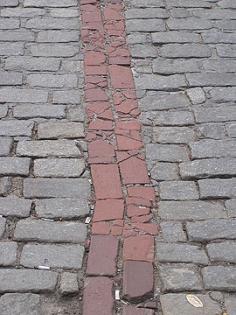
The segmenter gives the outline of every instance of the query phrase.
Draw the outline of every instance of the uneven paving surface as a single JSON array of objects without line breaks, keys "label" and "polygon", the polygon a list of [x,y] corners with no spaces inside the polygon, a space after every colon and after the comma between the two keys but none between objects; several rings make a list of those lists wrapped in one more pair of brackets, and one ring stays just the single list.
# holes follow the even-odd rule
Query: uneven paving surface
[{"label": "uneven paving surface", "polygon": [[81,309],[78,288],[82,273],[85,240],[87,236],[87,229],[82,219],[89,213],[88,201],[90,194],[90,185],[88,181],[85,162],[86,148],[84,141],[84,114],[80,99],[83,82],[80,48],[80,32],[79,8],[77,0],[21,0],[0,0],[0,58],[1,62],[0,77],[0,194],[0,295],[0,315],[81,314]]},{"label": "uneven paving surface", "polygon": [[[236,222],[236,178],[236,140],[236,111],[235,107],[236,93],[236,4],[234,0],[211,1],[191,0],[127,0],[126,25],[132,57],[132,62],[140,108],[142,112],[141,117],[146,148],[146,157],[159,200],[156,218],[162,229],[156,245],[156,293],[160,298],[160,308],[156,314],[170,315],[183,314],[234,315],[236,308],[236,250],[235,234]],[[195,308],[187,302],[185,294],[195,291],[204,304],[204,308]]]}]

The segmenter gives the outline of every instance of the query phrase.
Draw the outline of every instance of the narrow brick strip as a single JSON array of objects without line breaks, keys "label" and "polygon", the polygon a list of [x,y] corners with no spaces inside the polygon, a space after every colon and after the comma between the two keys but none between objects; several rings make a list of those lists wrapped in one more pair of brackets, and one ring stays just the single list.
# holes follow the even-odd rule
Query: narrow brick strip
[{"label": "narrow brick strip", "polygon": [[[81,0],[82,28],[82,39],[84,47],[85,97],[88,125],[86,138],[88,142],[88,159],[91,169],[94,191],[95,208],[91,228],[91,237],[86,274],[83,309],[83,315],[110,315],[122,307],[122,314],[133,314],[137,311],[141,314],[153,314],[152,310],[148,310],[144,307],[137,309],[133,304],[123,308],[120,302],[115,303],[114,293],[115,287],[120,289],[122,298],[126,303],[135,304],[146,301],[153,297],[154,283],[153,277],[154,247],[154,238],[158,231],[157,225],[152,222],[153,217],[151,211],[155,202],[155,193],[149,178],[145,160],[143,143],[141,133],[141,125],[138,119],[140,113],[136,96],[133,77],[130,65],[130,54],[126,42],[124,10],[122,1],[106,1],[102,4],[97,0]],[[117,270],[118,261],[122,261],[122,274]],[[102,295],[99,290],[103,291]]]}]

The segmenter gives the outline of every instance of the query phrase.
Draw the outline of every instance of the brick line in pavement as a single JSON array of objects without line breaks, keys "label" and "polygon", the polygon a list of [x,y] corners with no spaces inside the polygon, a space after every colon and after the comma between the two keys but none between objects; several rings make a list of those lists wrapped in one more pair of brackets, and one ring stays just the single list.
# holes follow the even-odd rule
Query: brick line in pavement
[{"label": "brick line in pavement", "polygon": [[[126,43],[125,22],[123,12],[123,4],[119,0],[115,3],[107,1],[103,3],[95,0],[81,0],[82,38],[84,49],[85,97],[88,125],[86,138],[88,142],[88,157],[91,170],[95,196],[95,207],[92,224],[90,248],[88,256],[83,303],[83,315],[120,313],[121,310],[124,315],[139,314],[154,314],[152,309],[146,309],[142,305],[138,310],[133,304],[145,301],[153,296],[154,284],[154,237],[158,232],[157,224],[151,222],[153,218],[151,210],[155,200],[155,194],[154,189],[151,185],[143,153],[143,144],[141,136],[141,125],[138,119],[139,113],[132,73],[130,66],[130,55]],[[119,302],[115,305],[114,296],[114,290],[119,290],[124,304]]]}]

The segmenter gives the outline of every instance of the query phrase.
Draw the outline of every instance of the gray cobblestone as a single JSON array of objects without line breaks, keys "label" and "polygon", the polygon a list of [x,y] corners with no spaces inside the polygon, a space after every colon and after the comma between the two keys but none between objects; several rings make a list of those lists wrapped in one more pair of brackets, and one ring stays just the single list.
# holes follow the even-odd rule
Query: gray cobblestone
[{"label": "gray cobblestone", "polygon": [[217,140],[215,139],[220,139],[225,138],[225,128],[224,124],[222,124],[216,123],[218,124],[213,123],[209,123],[207,124],[203,124],[199,125],[198,132],[200,133],[200,137],[203,138],[211,138]]},{"label": "gray cobblestone", "polygon": [[194,111],[197,123],[198,122],[222,122],[227,121],[236,120],[236,117],[235,110],[234,106],[228,106],[222,107],[222,105],[218,107],[200,107],[196,109],[194,109]]},{"label": "gray cobblestone", "polygon": [[3,89],[0,89],[0,102],[8,102],[13,103],[11,102],[22,103],[38,103],[47,102],[48,94],[48,92],[43,90],[29,89],[6,88],[5,88],[1,88]]},{"label": "gray cobblestone", "polygon": [[191,129],[187,127],[156,127],[154,128],[153,129],[153,139],[155,142],[164,143],[187,143],[193,141],[194,141],[194,131]]},{"label": "gray cobblestone", "polygon": [[195,8],[210,8],[211,6],[211,4],[210,3],[203,0],[198,0],[197,4],[196,1],[192,0],[177,0],[174,2],[171,0],[167,0],[167,5],[173,7],[178,7]]},{"label": "gray cobblestone", "polygon": [[151,172],[151,177],[156,180],[158,181],[167,180],[175,180],[179,179],[179,172],[177,164],[173,163],[167,163],[159,162],[154,166],[152,167]]},{"label": "gray cobblestone", "polygon": [[154,120],[154,125],[175,126],[182,126],[193,125],[194,123],[194,117],[191,111],[182,111],[165,111],[157,112],[156,116]]},{"label": "gray cobblestone", "polygon": [[58,1],[56,0],[25,0],[24,2],[24,6],[27,7],[68,7],[77,6],[77,1],[75,0],[63,0],[58,3]]},{"label": "gray cobblestone", "polygon": [[11,196],[11,197],[0,198],[0,214],[4,216],[8,216],[25,217],[29,216],[31,208],[31,202],[32,201],[21,198],[19,198],[15,196]]},{"label": "gray cobblestone", "polygon": [[234,123],[229,125],[228,124],[227,129],[228,135],[231,137],[236,137],[236,124]]},{"label": "gray cobblestone", "polygon": [[46,260],[46,266],[53,268],[78,269],[82,268],[82,263],[84,251],[83,247],[79,245],[31,245],[29,244],[24,246],[23,250],[21,255],[20,264],[26,267],[36,268],[39,266],[45,265]]},{"label": "gray cobblestone", "polygon": [[7,266],[14,265],[16,261],[17,253],[17,243],[13,242],[1,242],[0,245],[0,254],[1,252],[0,259],[0,266]]},{"label": "gray cobblestone", "polygon": [[0,160],[0,174],[3,175],[23,175],[25,176],[29,174],[30,163],[30,159],[26,158],[6,157],[1,157]]},{"label": "gray cobblestone", "polygon": [[59,75],[55,74],[31,74],[27,76],[27,82],[30,86],[35,87],[46,87],[51,88],[49,87],[56,88],[67,88],[67,87],[71,88],[75,88],[77,85],[77,76],[74,74],[68,74],[62,75],[64,74]]},{"label": "gray cobblestone", "polygon": [[50,9],[50,16],[57,17],[68,17],[66,18],[73,17],[79,17],[79,10],[76,8],[54,8]]},{"label": "gray cobblestone", "polygon": [[228,102],[232,101],[232,103],[235,99],[236,87],[224,87],[220,88],[214,88],[209,91],[209,93],[213,100],[219,103],[220,102]]},{"label": "gray cobblestone", "polygon": [[13,31],[0,31],[0,41],[34,41],[34,35],[31,31],[25,30],[15,30]]},{"label": "gray cobblestone", "polygon": [[1,16],[6,17],[23,17],[27,18],[37,16],[41,16],[45,14],[45,10],[41,9],[21,8],[7,8],[1,10]]},{"label": "gray cobblestone", "polygon": [[226,200],[225,204],[227,211],[229,217],[236,217],[236,199],[229,199],[231,200]]},{"label": "gray cobblestone", "polygon": [[2,139],[0,136],[0,156],[7,156],[10,152],[12,145],[13,142],[11,138],[2,137]]},{"label": "gray cobblestone", "polygon": [[14,7],[18,5],[19,1],[20,0],[0,0],[0,6],[3,7]]},{"label": "gray cobblestone", "polygon": [[65,91],[55,91],[53,94],[53,103],[60,104],[67,104],[65,103],[74,104],[80,104],[81,92],[77,90],[70,90],[70,93],[69,93]]},{"label": "gray cobblestone", "polygon": [[163,60],[163,57],[162,59],[158,59],[153,62],[153,71],[154,73],[165,74],[186,73],[184,72],[199,72],[200,68],[197,62],[198,61],[190,60],[181,60],[169,59]]},{"label": "gray cobblestone", "polygon": [[192,104],[201,104],[205,102],[206,98],[206,97],[202,89],[200,88],[192,88],[187,90],[187,94],[190,99]]},{"label": "gray cobblestone", "polygon": [[234,60],[221,59],[219,60],[207,60],[203,62],[203,65],[204,69],[211,71],[222,72],[230,72],[235,73],[236,69],[236,61]]},{"label": "gray cobblestone", "polygon": [[132,20],[128,20],[126,24],[127,32],[128,34],[135,31],[136,32],[151,32],[164,31],[165,29],[165,25],[163,21],[162,20],[152,19],[144,20],[134,19]]},{"label": "gray cobblestone", "polygon": [[5,231],[6,219],[4,218],[0,218],[0,239],[2,237]]},{"label": "gray cobblestone", "polygon": [[165,5],[164,6],[164,1],[162,0],[131,0],[131,4],[136,7],[164,7]]},{"label": "gray cobblestone", "polygon": [[190,86],[198,86],[196,87],[203,86],[234,86],[236,85],[235,78],[234,74],[228,73],[212,73],[208,72],[210,73],[194,74],[194,75],[190,73],[186,74],[187,80]]},{"label": "gray cobblestone", "polygon": [[26,315],[40,315],[41,311],[40,303],[40,299],[39,295],[27,293],[22,294],[14,293],[8,293],[1,296],[0,301],[0,311],[2,315],[12,315],[10,314],[19,315],[23,314]]},{"label": "gray cobblestone", "polygon": [[[202,37],[205,43],[235,43],[236,39],[236,35],[233,33],[226,33],[218,31],[214,31],[210,30],[211,31],[204,32],[202,33]],[[221,61],[223,61],[222,59]]]},{"label": "gray cobblestone", "polygon": [[136,85],[138,89],[156,90],[160,90],[177,89],[186,86],[186,82],[184,76],[180,75],[163,76],[150,74],[140,74],[139,76],[135,78]]},{"label": "gray cobblestone", "polygon": [[[33,56],[38,57],[72,57],[79,52],[79,48],[73,45],[69,44],[59,44],[55,43],[57,44],[32,44],[30,47],[31,52]],[[1,45],[0,47],[0,53],[1,51]]]},{"label": "gray cobblestone", "polygon": [[29,19],[26,23],[25,27],[27,28],[34,29],[43,29],[48,30],[52,29],[54,30],[59,29],[57,30],[70,29],[78,29],[79,25],[78,23],[78,19],[76,19],[70,18],[72,19],[54,18],[49,17],[47,18],[40,18],[36,17],[36,18]]},{"label": "gray cobblestone", "polygon": [[5,136],[31,136],[32,131],[34,123],[31,121],[25,121],[13,120],[9,120],[7,121],[1,121],[0,124],[0,135]]},{"label": "gray cobblestone", "polygon": [[236,280],[236,268],[232,266],[233,267],[217,266],[211,266],[203,268],[202,272],[204,284],[206,288],[207,289],[232,291],[236,291],[236,284],[235,286]]},{"label": "gray cobblestone", "polygon": [[0,29],[2,30],[15,29],[19,28],[20,24],[20,23],[19,19],[7,18],[1,18],[0,21]]},{"label": "gray cobblestone", "polygon": [[8,106],[4,105],[3,104],[0,108],[0,118],[3,118],[7,116],[8,112]]},{"label": "gray cobblestone", "polygon": [[64,272],[61,277],[60,289],[60,293],[63,295],[67,295],[77,293],[79,289],[78,287],[78,283],[77,274],[66,272]]},{"label": "gray cobblestone", "polygon": [[160,183],[160,196],[162,200],[185,200],[198,199],[199,196],[196,184],[192,181],[165,181]]},{"label": "gray cobblestone", "polygon": [[87,199],[82,196],[78,199],[60,198],[44,199],[36,200],[36,205],[35,210],[37,214],[38,217],[49,218],[69,218],[67,219],[82,217],[89,214],[89,210]]},{"label": "gray cobblestone", "polygon": [[75,141],[71,140],[43,140],[41,141],[19,141],[16,152],[17,152],[17,155],[21,156],[44,157],[52,156],[65,157],[76,157],[81,155],[80,149],[77,146]]},{"label": "gray cobblestone", "polygon": [[208,244],[206,247],[208,254],[209,257],[212,262],[224,262],[235,263],[236,261],[236,243],[232,241],[224,241],[226,242]]},{"label": "gray cobblestone", "polygon": [[67,197],[78,198],[86,196],[88,197],[89,191],[90,186],[87,179],[55,179],[51,178],[47,179],[33,178],[28,178],[24,180],[24,193],[25,197],[32,198],[43,197],[47,198],[48,197]]},{"label": "gray cobblestone", "polygon": [[159,51],[160,56],[170,58],[197,58],[210,57],[211,55],[211,50],[207,47],[205,45],[199,44],[166,44],[168,45],[163,45],[160,49],[160,53]]},{"label": "gray cobblestone", "polygon": [[[85,164],[83,160],[75,159],[38,159],[34,161],[34,172],[35,176],[44,177],[79,177],[83,172],[85,168]],[[0,173],[1,171],[1,166],[0,168]]]},{"label": "gray cobblestone", "polygon": [[44,42],[49,43],[56,42],[60,43],[61,42],[75,42],[79,40],[79,33],[76,31],[65,31],[57,30],[59,31],[53,30],[51,31],[40,31],[38,34],[37,41],[40,42]]},{"label": "gray cobblestone", "polygon": [[154,160],[154,161],[173,162],[179,162],[188,160],[188,155],[186,150],[185,147],[177,145],[161,144],[148,144],[146,147],[146,153],[147,159]]},{"label": "gray cobblestone", "polygon": [[159,214],[162,219],[167,220],[199,220],[219,218],[226,218],[227,215],[222,204],[218,203],[203,201],[199,201],[160,201],[159,206]]},{"label": "gray cobblestone", "polygon": [[190,240],[203,242],[210,241],[218,239],[235,239],[236,237],[236,220],[232,219],[211,219],[213,220],[208,220],[201,222],[197,222],[187,223],[187,232]]},{"label": "gray cobblestone", "polygon": [[235,296],[231,295],[232,296],[226,297],[225,302],[225,306],[226,304],[227,311],[229,315],[234,315],[236,307],[236,301]]},{"label": "gray cobblestone", "polygon": [[13,113],[14,117],[19,118],[33,118],[37,117],[48,118],[64,118],[66,114],[65,115],[65,111],[66,107],[62,105],[47,105],[37,104],[35,107],[35,104],[20,104],[22,105],[15,106],[13,110]]},{"label": "gray cobblestone", "polygon": [[11,179],[8,177],[1,177],[0,180],[0,195],[4,195],[8,193],[11,188]]},{"label": "gray cobblestone", "polygon": [[[217,52],[220,57],[233,58],[235,58],[236,56],[236,45],[217,45],[216,50],[217,48]],[[233,83],[232,85],[234,85]]]},{"label": "gray cobblestone", "polygon": [[232,178],[228,179],[202,179],[198,181],[198,183],[200,191],[200,197],[203,198],[229,198],[236,197],[236,178]]},{"label": "gray cobblestone", "polygon": [[208,263],[208,259],[206,254],[200,247],[183,243],[179,244],[167,243],[158,243],[157,246],[157,260],[160,262],[173,262],[194,263],[198,264],[207,265]]},{"label": "gray cobblestone", "polygon": [[[23,50],[24,48],[23,43],[6,43],[2,42],[4,43],[0,43],[0,55],[11,55],[15,56],[19,55],[23,55]],[[0,30],[1,28],[1,22],[0,24]]]},{"label": "gray cobblestone", "polygon": [[84,137],[84,131],[83,124],[75,122],[65,122],[60,121],[56,122],[47,122],[39,124],[38,129],[38,138],[41,139],[47,139],[66,138],[79,138]]},{"label": "gray cobblestone", "polygon": [[162,237],[164,241],[171,242],[185,242],[186,240],[186,236],[183,230],[182,224],[177,222],[163,222],[160,224],[161,228],[161,239]]},{"label": "gray cobblestone", "polygon": [[170,30],[202,30],[211,29],[213,25],[212,22],[204,19],[194,18],[190,17],[192,18],[176,19],[172,19],[170,18],[167,22],[167,24]]},{"label": "gray cobblestone", "polygon": [[162,32],[152,33],[152,40],[154,44],[175,43],[187,43],[200,42],[201,40],[200,36],[201,35],[187,32],[182,32],[171,31],[167,32]]},{"label": "gray cobblestone", "polygon": [[82,242],[86,239],[87,229],[85,224],[76,222],[50,222],[42,220],[30,219],[24,219],[26,220],[21,220],[17,223],[14,235],[14,240],[35,241],[41,241],[57,243],[59,242],[68,243],[75,243]]},{"label": "gray cobblestone", "polygon": [[19,70],[23,69],[31,71],[57,71],[59,68],[60,62],[61,61],[55,58],[49,58],[51,59],[41,57],[37,58],[26,56],[19,56],[17,57],[7,57],[5,65],[5,69],[10,70]]},{"label": "gray cobblestone", "polygon": [[24,270],[4,269],[0,269],[0,293],[9,292],[46,292],[50,292],[54,290],[57,282],[57,275],[55,272],[38,270]]},{"label": "gray cobblestone", "polygon": [[214,140],[202,140],[197,142],[190,144],[192,154],[192,158],[196,159],[197,158],[208,158],[213,157],[211,158],[230,157],[235,157],[236,151],[236,142],[234,141]]}]

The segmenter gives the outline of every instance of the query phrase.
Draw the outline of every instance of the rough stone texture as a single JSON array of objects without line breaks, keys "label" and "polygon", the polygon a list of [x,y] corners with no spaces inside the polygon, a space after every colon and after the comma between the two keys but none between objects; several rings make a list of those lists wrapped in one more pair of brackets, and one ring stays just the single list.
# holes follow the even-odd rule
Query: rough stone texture
[{"label": "rough stone texture", "polygon": [[17,251],[17,243],[9,242],[4,242],[0,243],[0,254],[1,252],[0,259],[0,266],[7,266],[14,265],[16,261]]},{"label": "rough stone texture", "polygon": [[61,277],[60,289],[59,289],[61,294],[64,295],[68,295],[77,293],[79,289],[78,284],[78,278],[77,274],[74,273],[64,272]]},{"label": "rough stone texture", "polygon": [[4,218],[0,218],[0,239],[2,237],[5,231],[6,219]]},{"label": "rough stone texture", "polygon": [[20,315],[24,314],[25,315],[40,315],[41,313],[41,309],[40,296],[35,294],[26,293],[22,294],[16,293],[7,293],[3,295],[2,295],[0,299],[0,311],[2,315]]},{"label": "rough stone texture", "polygon": [[214,262],[224,262],[235,263],[236,261],[236,246],[235,242],[231,241],[224,241],[226,242],[208,244],[206,247],[210,260]]},{"label": "rough stone texture", "polygon": [[26,217],[28,217],[31,209],[31,202],[32,201],[21,198],[19,198],[15,196],[9,196],[11,197],[0,198],[0,214],[4,216]]},{"label": "rough stone texture", "polygon": [[204,284],[206,289],[220,290],[231,291],[236,291],[236,268],[232,266],[233,267],[217,266],[211,266],[203,268],[202,272]]}]

